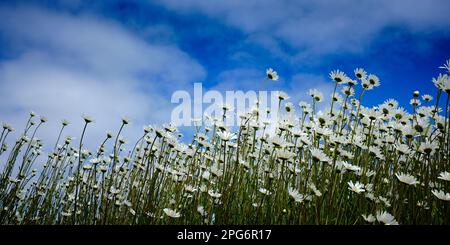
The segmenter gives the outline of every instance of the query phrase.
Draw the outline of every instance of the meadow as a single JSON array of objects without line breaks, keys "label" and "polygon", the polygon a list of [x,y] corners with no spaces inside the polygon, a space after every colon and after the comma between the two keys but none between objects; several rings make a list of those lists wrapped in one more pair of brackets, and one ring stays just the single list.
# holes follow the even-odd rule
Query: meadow
[{"label": "meadow", "polygon": [[[448,119],[450,86],[450,59],[441,67],[444,73],[428,82],[437,89],[435,95],[422,94],[418,91],[413,92],[407,110],[392,98],[375,107],[363,106],[364,94],[378,88],[381,83],[378,77],[358,67],[350,77],[338,69],[330,73],[330,82],[335,83],[331,103],[326,111],[317,111],[317,105],[323,101],[324,94],[315,89],[308,90],[311,101],[289,102],[289,94],[278,92],[279,110],[277,124],[259,120],[261,116],[258,102],[246,112],[239,114],[240,123],[234,130],[224,124],[227,113],[232,112],[232,108],[224,104],[222,116],[205,115],[206,125],[197,126],[193,139],[182,139],[174,125],[148,126],[143,127],[142,137],[128,143],[121,135],[130,120],[122,117],[119,132],[106,134],[103,143],[95,149],[87,149],[82,145],[89,127],[95,127],[95,121],[86,115],[79,120],[85,124],[77,145],[70,136],[64,136],[64,129],[71,126],[68,121],[62,121],[58,139],[51,146],[52,152],[43,153],[43,142],[38,138],[39,128],[44,127],[47,119],[32,112],[19,138],[9,139],[14,128],[6,122],[1,126],[0,153],[7,161],[0,163],[0,224],[43,224],[62,225],[87,224],[92,225],[115,224],[328,224],[350,225],[450,224],[450,124]],[[267,80],[278,80],[278,75],[270,68],[267,72]],[[45,154],[44,161],[36,160]],[[269,133],[269,127],[275,127],[274,131]]]}]

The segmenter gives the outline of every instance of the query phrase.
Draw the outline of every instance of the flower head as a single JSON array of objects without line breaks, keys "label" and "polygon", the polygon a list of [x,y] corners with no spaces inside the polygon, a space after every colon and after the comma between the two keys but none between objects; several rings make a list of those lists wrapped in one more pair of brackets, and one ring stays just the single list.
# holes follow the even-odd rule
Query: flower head
[{"label": "flower head", "polygon": [[223,195],[221,193],[213,191],[214,190],[209,190],[208,193],[211,197],[215,198],[219,198]]},{"label": "flower head", "polygon": [[438,199],[446,201],[450,201],[450,193],[445,193],[445,192],[441,190],[437,191],[439,190],[432,190],[433,195],[435,195]]},{"label": "flower head", "polygon": [[320,102],[323,100],[323,95],[319,90],[315,89],[310,89],[309,92],[309,94],[315,101]]},{"label": "flower head", "polygon": [[277,98],[280,100],[286,100],[290,98],[286,92],[281,91],[277,91],[276,94]]},{"label": "flower head", "polygon": [[224,141],[226,142],[232,140],[236,138],[236,135],[233,133],[231,133],[226,131],[222,131],[217,133],[220,138]]},{"label": "flower head", "polygon": [[271,68],[270,68],[266,70],[266,72],[268,79],[276,81],[280,78],[279,77],[276,71],[275,71]]},{"label": "flower head", "polygon": [[439,175],[438,179],[444,180],[446,181],[450,181],[450,173],[446,171],[445,172],[441,172]]},{"label": "flower head", "polygon": [[285,104],[285,110],[288,114],[289,113],[295,112],[294,105],[290,102],[289,102]]},{"label": "flower head", "polygon": [[85,115],[82,116],[86,124],[94,122],[93,118],[89,116]]},{"label": "flower head", "polygon": [[265,195],[271,195],[272,193],[268,190],[264,188],[260,188],[259,191],[261,193]]},{"label": "flower head", "polygon": [[370,223],[372,223],[376,221],[376,219],[372,214],[366,215],[363,214],[362,216],[364,220]]},{"label": "flower head", "polygon": [[366,73],[364,69],[360,68],[356,68],[354,72],[356,77],[359,79],[363,79],[366,78],[367,73]]},{"label": "flower head", "polygon": [[301,194],[295,189],[291,187],[289,187],[288,190],[288,192],[290,196],[294,201],[299,203],[303,202],[305,197]]},{"label": "flower head", "polygon": [[444,65],[439,67],[439,68],[444,69],[446,69],[450,74],[450,59],[448,59]]},{"label": "flower head", "polygon": [[290,151],[284,150],[280,150],[282,149],[278,150],[277,151],[277,157],[282,160],[287,160],[291,159],[296,155]]},{"label": "flower head", "polygon": [[341,84],[346,83],[347,81],[347,77],[344,72],[343,72],[339,70],[335,70],[330,73],[330,78],[336,82],[336,83]]},{"label": "flower head", "polygon": [[163,210],[166,215],[172,218],[178,218],[182,215],[180,213],[175,211],[175,210],[168,208],[164,208]]},{"label": "flower head", "polygon": [[397,173],[399,174],[395,174],[399,181],[409,185],[415,185],[419,183],[415,177],[411,175],[403,173]]},{"label": "flower head", "polygon": [[365,191],[364,186],[364,185],[359,182],[357,182],[353,183],[353,181],[349,181],[347,184],[349,185],[349,188],[348,189],[354,192],[359,194],[360,193],[364,192]]},{"label": "flower head", "polygon": [[62,125],[65,126],[69,125],[70,123],[67,119],[63,119],[62,121]]},{"label": "flower head", "polygon": [[311,155],[314,160],[322,162],[326,162],[330,161],[330,159],[321,149],[315,148],[313,148],[309,151],[311,151]]},{"label": "flower head", "polygon": [[384,223],[386,225],[398,225],[398,223],[393,216],[389,213],[385,211],[381,212],[379,210],[376,215],[376,219],[380,222]]},{"label": "flower head", "polygon": [[124,125],[129,124],[130,121],[129,118],[125,117],[120,118],[122,119],[122,122]]}]

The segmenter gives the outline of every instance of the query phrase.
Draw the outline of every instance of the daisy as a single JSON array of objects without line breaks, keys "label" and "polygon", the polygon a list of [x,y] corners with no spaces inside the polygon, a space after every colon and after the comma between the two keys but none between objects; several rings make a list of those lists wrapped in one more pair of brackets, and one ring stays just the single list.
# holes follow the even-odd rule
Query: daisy
[{"label": "daisy", "polygon": [[311,105],[304,101],[300,101],[299,103],[299,107],[303,109],[304,110],[311,107]]},{"label": "daisy", "polygon": [[433,154],[434,152],[438,147],[437,142],[435,141],[431,142],[428,140],[424,141],[426,142],[422,142],[419,148],[419,152],[426,154]]},{"label": "daisy", "polygon": [[321,150],[317,148],[313,148],[310,150],[312,158],[317,161],[323,162],[327,162],[330,161],[330,158]]},{"label": "daisy", "polygon": [[276,93],[276,97],[277,96],[279,100],[286,100],[290,98],[287,93],[286,93],[282,91],[277,91]]},{"label": "daisy", "polygon": [[450,78],[447,74],[441,75],[443,74],[439,74],[438,78],[433,78],[432,81],[438,89],[442,90],[448,93],[450,93]]},{"label": "daisy", "polygon": [[192,193],[198,190],[191,185],[187,185],[186,187],[185,185],[185,191],[190,192],[188,193]]},{"label": "daisy", "polygon": [[315,101],[320,102],[323,100],[323,94],[319,91],[316,89],[310,89],[309,92],[309,94]]},{"label": "daisy", "polygon": [[364,88],[362,89],[369,90],[373,89],[374,86],[370,84],[369,80],[365,78],[363,78],[361,82],[361,86]]},{"label": "daisy", "polygon": [[122,118],[122,122],[124,125],[129,124],[130,120],[126,117],[122,117],[121,120]]},{"label": "daisy", "polygon": [[359,83],[355,80],[348,78],[347,79],[347,83],[349,86],[353,86],[358,84]]},{"label": "daisy", "polygon": [[277,148],[281,148],[285,146],[286,145],[286,141],[282,138],[276,135],[273,136],[268,139],[268,143],[269,141],[273,146]]},{"label": "daisy", "polygon": [[408,145],[399,143],[396,143],[394,146],[394,147],[398,152],[401,155],[408,155],[412,152],[411,151]]},{"label": "daisy", "polygon": [[367,74],[365,70],[361,68],[358,68],[354,70],[355,75],[358,79],[362,79],[365,78]]},{"label": "daisy", "polygon": [[285,104],[285,111],[289,113],[294,112],[295,112],[294,105],[290,102],[289,102]]},{"label": "daisy", "polygon": [[14,129],[10,124],[4,123],[2,125],[4,130],[8,130],[10,132],[14,131]]},{"label": "daisy", "polygon": [[217,133],[222,140],[226,142],[232,140],[236,138],[235,134],[233,133],[228,132],[226,131],[222,131],[224,132],[219,132]]},{"label": "daisy", "polygon": [[264,188],[260,188],[259,191],[261,193],[265,195],[271,195],[272,193],[268,190]]},{"label": "daisy", "polygon": [[439,67],[439,68],[444,69],[446,69],[449,73],[450,71],[450,59],[448,59],[444,65]]},{"label": "daisy", "polygon": [[304,201],[304,196],[298,192],[299,191],[291,187],[289,187],[288,190],[288,192],[291,198],[296,202],[300,203]]},{"label": "daisy", "polygon": [[221,193],[213,191],[214,190],[209,190],[208,193],[211,197],[215,198],[219,198],[223,195]]},{"label": "daisy", "polygon": [[166,215],[172,218],[178,218],[182,215],[178,212],[176,212],[176,211],[169,208],[164,208],[163,210]]},{"label": "daisy", "polygon": [[62,125],[65,126],[69,125],[70,123],[67,119],[63,119],[62,121]]},{"label": "daisy", "polygon": [[[323,196],[322,195],[322,194],[317,188],[314,183],[309,183],[308,186],[314,193],[317,197]],[[306,197],[305,199],[307,199]]]},{"label": "daisy", "polygon": [[353,88],[354,87],[346,86],[340,91],[348,97],[354,96],[355,92]]},{"label": "daisy", "polygon": [[107,137],[108,138],[112,138],[113,137],[113,133],[108,131],[107,133],[106,131]]},{"label": "daisy", "polygon": [[439,179],[445,180],[446,181],[450,181],[450,173],[446,171],[445,172],[441,172],[438,178]]},{"label": "daisy", "polygon": [[341,102],[343,101],[342,96],[338,93],[333,93],[335,94],[331,94],[331,98],[332,96],[333,101],[337,102]]},{"label": "daisy", "polygon": [[199,205],[197,208],[197,211],[203,216],[207,216],[207,212],[205,211],[203,206]]},{"label": "daisy", "polygon": [[82,117],[84,120],[86,124],[90,123],[94,121],[92,117],[85,115],[82,116]]},{"label": "daisy", "polygon": [[219,177],[221,177],[223,174],[223,170],[218,168],[218,166],[214,165],[213,167],[212,165],[210,171],[212,175]]},{"label": "daisy", "polygon": [[372,223],[376,221],[376,219],[372,214],[366,215],[363,214],[362,216],[364,220],[370,223]]},{"label": "daisy", "polygon": [[270,68],[266,70],[266,72],[268,79],[275,81],[277,81],[279,79],[279,75],[278,77],[276,70],[275,72],[272,68]]},{"label": "daisy", "polygon": [[441,191],[436,190],[432,190],[432,192],[438,199],[446,201],[450,201],[450,193],[445,193],[444,191],[440,190]]},{"label": "daisy", "polygon": [[380,86],[380,81],[379,79],[376,75],[370,74],[367,79],[372,86],[376,87]]},{"label": "daisy", "polygon": [[169,124],[165,124],[163,125],[164,129],[168,132],[173,133],[178,130],[176,126],[175,126],[170,123]]},{"label": "daisy", "polygon": [[400,174],[395,174],[399,181],[409,185],[413,185],[420,184],[414,176],[403,173],[398,173]]},{"label": "daisy", "polygon": [[416,106],[420,106],[421,104],[420,100],[418,99],[411,99],[410,102],[411,105]]},{"label": "daisy", "polygon": [[347,81],[347,77],[344,72],[343,72],[339,70],[334,70],[329,74],[331,79],[335,81],[335,82],[339,84],[346,83]]},{"label": "daisy", "polygon": [[376,215],[376,219],[380,222],[384,223],[386,225],[398,225],[398,223],[393,216],[389,213],[385,211],[381,212],[379,210]]},{"label": "daisy", "polygon": [[342,161],[342,163],[343,167],[347,170],[358,172],[361,171],[361,168],[358,166],[350,164],[345,161]]},{"label": "daisy", "polygon": [[295,155],[295,154],[289,151],[285,150],[278,150],[277,153],[277,157],[282,160],[287,160],[292,159]]},{"label": "daisy", "polygon": [[364,185],[359,182],[358,181],[354,183],[351,181],[350,180],[347,184],[349,185],[349,188],[348,189],[359,194],[360,193],[361,193],[365,191],[364,186]]}]

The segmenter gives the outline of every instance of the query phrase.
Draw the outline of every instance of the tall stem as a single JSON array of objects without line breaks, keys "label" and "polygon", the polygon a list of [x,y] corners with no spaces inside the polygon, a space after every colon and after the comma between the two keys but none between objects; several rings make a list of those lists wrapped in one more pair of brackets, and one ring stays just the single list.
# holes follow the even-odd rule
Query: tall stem
[{"label": "tall stem", "polygon": [[78,155],[79,153],[78,159],[78,163],[76,175],[75,174],[76,180],[75,194],[74,205],[73,224],[76,224],[77,204],[78,197],[79,189],[78,191],[79,185],[79,179],[80,169],[82,162],[81,160],[82,156],[82,151],[81,153],[82,147],[82,143],[84,136],[88,123],[86,121],[82,132],[81,140],[80,138],[79,150]]}]

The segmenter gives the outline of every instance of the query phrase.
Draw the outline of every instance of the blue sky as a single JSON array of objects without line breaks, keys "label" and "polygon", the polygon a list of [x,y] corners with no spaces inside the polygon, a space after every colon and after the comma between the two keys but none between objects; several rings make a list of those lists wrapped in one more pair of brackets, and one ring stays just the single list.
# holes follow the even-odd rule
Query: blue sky
[{"label": "blue sky", "polygon": [[295,104],[301,99],[307,99],[307,89],[318,87],[328,96],[333,85],[327,75],[331,70],[340,69],[352,76],[354,68],[361,67],[380,77],[382,86],[366,94],[365,105],[375,105],[393,96],[406,108],[413,91],[417,90],[435,96],[435,89],[430,80],[441,72],[437,69],[450,57],[450,2],[445,0],[412,1],[331,1],[245,0],[213,1],[209,0],[101,1],[1,1],[0,6],[0,120],[11,123],[19,130],[25,122],[28,111],[32,110],[49,118],[49,123],[42,134],[49,139],[58,134],[55,128],[64,117],[74,122],[68,133],[77,136],[82,127],[81,114],[86,113],[96,119],[96,125],[90,131],[92,139],[100,139],[106,130],[118,130],[121,116],[128,116],[134,122],[126,133],[130,139],[140,134],[143,125],[170,121],[170,112],[174,105],[169,102],[173,91],[181,89],[191,90],[194,82],[202,82],[205,89],[256,90],[265,77],[265,68],[272,67],[279,72],[280,80],[266,89],[283,89],[291,95]]}]

